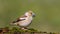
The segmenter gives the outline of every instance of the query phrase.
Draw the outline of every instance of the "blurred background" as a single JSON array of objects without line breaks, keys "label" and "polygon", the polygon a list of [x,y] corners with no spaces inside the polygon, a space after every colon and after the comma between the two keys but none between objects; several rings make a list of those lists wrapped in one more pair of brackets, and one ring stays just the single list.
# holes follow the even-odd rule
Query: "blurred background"
[{"label": "blurred background", "polygon": [[32,10],[36,15],[36,16],[33,21],[31,25],[28,27],[33,28],[34,28],[40,31],[54,32],[60,32],[60,0],[0,0],[0,28],[3,27],[10,26],[9,23],[13,21],[18,17],[19,17],[25,13],[27,11]]}]

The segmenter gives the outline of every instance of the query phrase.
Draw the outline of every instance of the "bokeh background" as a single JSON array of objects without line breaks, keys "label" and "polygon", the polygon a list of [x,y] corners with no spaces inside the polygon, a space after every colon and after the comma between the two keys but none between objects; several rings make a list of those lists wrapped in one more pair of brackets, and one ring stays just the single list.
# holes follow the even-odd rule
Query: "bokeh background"
[{"label": "bokeh background", "polygon": [[32,10],[36,15],[36,16],[33,21],[31,25],[28,27],[33,28],[34,28],[40,31],[54,32],[60,32],[60,0],[0,0],[0,28],[3,27],[10,26],[9,23],[13,21],[18,17],[22,15],[27,11]]}]

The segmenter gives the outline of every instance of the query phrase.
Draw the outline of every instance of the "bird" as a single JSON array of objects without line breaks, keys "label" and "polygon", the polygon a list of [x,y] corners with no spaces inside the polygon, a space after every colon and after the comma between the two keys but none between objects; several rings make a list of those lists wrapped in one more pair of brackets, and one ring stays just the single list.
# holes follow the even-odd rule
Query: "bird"
[{"label": "bird", "polygon": [[32,22],[34,16],[35,18],[35,13],[33,11],[29,10],[30,11],[24,12],[26,13],[15,20],[17,21],[14,21],[10,24],[13,24],[19,26],[21,29],[26,30],[27,30],[27,28]]}]

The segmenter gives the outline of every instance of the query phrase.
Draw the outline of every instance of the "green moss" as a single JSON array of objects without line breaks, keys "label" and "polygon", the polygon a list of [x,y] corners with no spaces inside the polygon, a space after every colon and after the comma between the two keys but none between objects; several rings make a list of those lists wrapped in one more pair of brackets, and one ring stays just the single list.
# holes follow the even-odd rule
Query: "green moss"
[{"label": "green moss", "polygon": [[[11,27],[5,27],[4,29],[8,30],[6,29],[10,30],[4,33],[5,34],[19,34],[23,33],[21,34],[28,33],[33,33],[31,34],[38,33],[43,33],[47,34],[47,32],[42,32],[41,30],[41,32],[33,28],[29,28],[26,30],[22,30],[21,28],[15,27],[9,28]],[[49,34],[57,34],[53,32],[54,33],[50,32]]]},{"label": "green moss", "polygon": [[13,28],[9,30],[12,32],[16,32],[14,31],[23,32],[36,32],[38,31],[32,28],[30,28],[27,30],[23,30],[19,28],[15,27],[13,27]]}]

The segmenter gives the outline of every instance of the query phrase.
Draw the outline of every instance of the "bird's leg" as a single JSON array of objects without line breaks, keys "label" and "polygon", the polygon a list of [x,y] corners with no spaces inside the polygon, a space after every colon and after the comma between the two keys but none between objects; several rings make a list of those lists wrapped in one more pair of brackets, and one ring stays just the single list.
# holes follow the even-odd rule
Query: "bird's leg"
[{"label": "bird's leg", "polygon": [[27,27],[23,27],[20,29],[24,30],[28,30],[28,28]]}]

